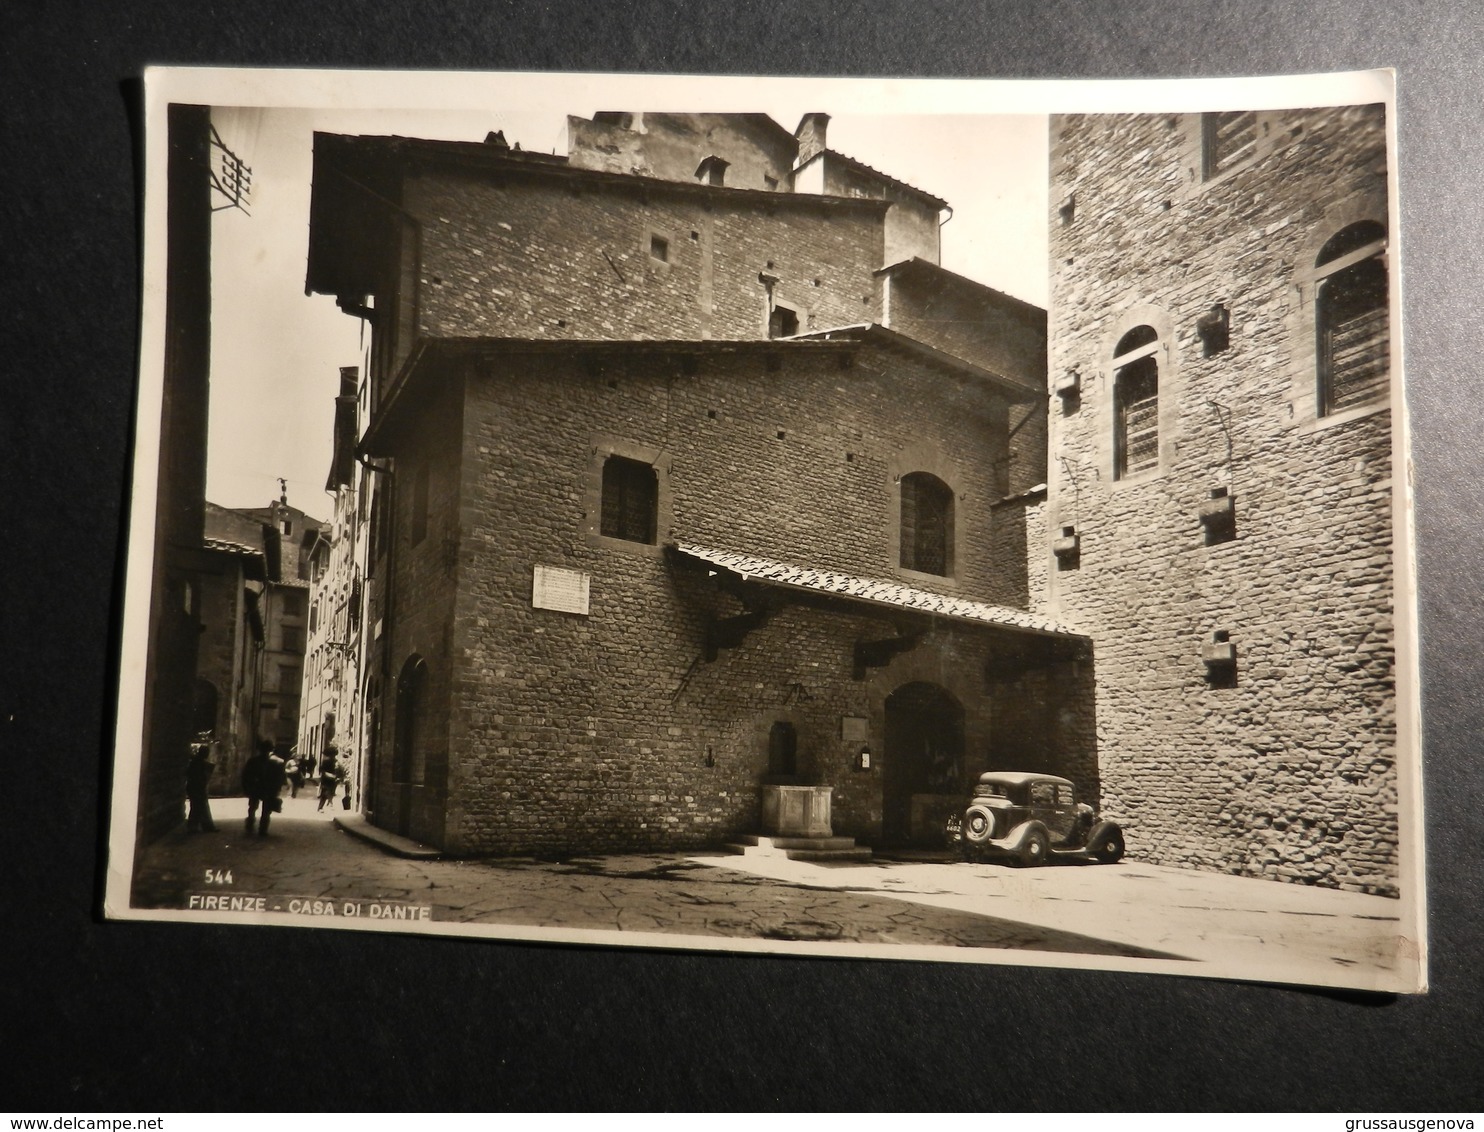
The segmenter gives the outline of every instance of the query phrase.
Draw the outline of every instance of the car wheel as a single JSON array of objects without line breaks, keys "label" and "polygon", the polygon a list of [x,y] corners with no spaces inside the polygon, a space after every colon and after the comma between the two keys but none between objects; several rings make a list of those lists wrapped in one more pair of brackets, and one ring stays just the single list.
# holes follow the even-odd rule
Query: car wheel
[{"label": "car wheel", "polygon": [[1048,831],[1039,822],[1031,825],[1025,833],[1018,854],[1019,863],[1025,867],[1034,867],[1043,864],[1048,857],[1050,841]]},{"label": "car wheel", "polygon": [[967,844],[981,845],[989,841],[994,836],[995,820],[994,812],[984,806],[976,805],[968,808],[965,813],[962,824],[962,836]]},{"label": "car wheel", "polygon": [[1117,862],[1125,855],[1125,844],[1123,835],[1116,825],[1106,824],[1095,831],[1088,844],[1088,854],[1099,863],[1109,864]]}]

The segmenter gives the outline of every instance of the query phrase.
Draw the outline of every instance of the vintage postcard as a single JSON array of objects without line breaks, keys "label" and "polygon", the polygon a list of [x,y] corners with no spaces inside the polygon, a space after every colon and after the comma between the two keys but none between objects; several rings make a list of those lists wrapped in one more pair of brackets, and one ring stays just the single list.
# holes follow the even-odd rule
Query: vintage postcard
[{"label": "vintage postcard", "polygon": [[1404,992],[1426,989],[1415,598],[1401,337],[1393,75],[1387,71],[1287,79],[1116,83],[166,70],[147,75],[144,330],[106,909],[115,918],[314,927],[573,943],[1115,969]]}]

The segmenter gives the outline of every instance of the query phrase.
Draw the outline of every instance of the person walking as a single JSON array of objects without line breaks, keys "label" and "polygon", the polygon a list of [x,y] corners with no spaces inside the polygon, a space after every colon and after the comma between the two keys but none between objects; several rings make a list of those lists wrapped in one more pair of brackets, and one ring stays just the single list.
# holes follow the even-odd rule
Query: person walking
[{"label": "person walking", "polygon": [[208,785],[216,766],[211,758],[209,746],[204,742],[193,745],[192,752],[186,771],[186,787],[189,804],[187,827],[188,832],[206,831],[211,832],[216,830],[209,804]]},{"label": "person walking", "polygon": [[[273,755],[272,742],[260,739],[257,752],[244,766],[242,784],[248,799],[248,811],[245,823],[245,833],[253,834],[255,818],[259,837],[267,835],[272,814],[281,808],[279,793],[284,783],[284,762]],[[257,816],[260,805],[261,815]]]},{"label": "person walking", "polygon": [[291,798],[297,798],[297,793],[304,783],[304,777],[302,767],[302,761],[296,752],[291,752],[285,764],[285,772],[291,791]]},{"label": "person walking", "polygon": [[338,748],[332,745],[325,746],[321,767],[321,773],[317,812],[321,811],[328,805],[333,809],[333,801],[342,773],[338,760]]}]

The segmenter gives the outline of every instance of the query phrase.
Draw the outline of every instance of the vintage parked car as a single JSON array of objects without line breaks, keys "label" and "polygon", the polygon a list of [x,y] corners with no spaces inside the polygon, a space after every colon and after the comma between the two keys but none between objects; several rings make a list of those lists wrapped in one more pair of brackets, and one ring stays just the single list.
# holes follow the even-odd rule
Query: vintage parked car
[{"label": "vintage parked car", "polygon": [[1043,773],[992,771],[981,775],[973,795],[962,814],[949,817],[945,831],[948,847],[968,859],[1008,858],[1025,866],[1037,866],[1052,857],[1109,863],[1121,860],[1126,847],[1120,826],[1099,816],[1090,805],[1077,802],[1075,785],[1068,779]]}]

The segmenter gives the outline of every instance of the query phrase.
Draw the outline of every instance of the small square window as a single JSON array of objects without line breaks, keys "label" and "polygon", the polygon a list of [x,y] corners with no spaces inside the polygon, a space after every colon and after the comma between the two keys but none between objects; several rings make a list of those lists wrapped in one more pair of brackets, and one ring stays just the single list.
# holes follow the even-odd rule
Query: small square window
[{"label": "small square window", "polygon": [[650,256],[662,263],[669,263],[669,243],[667,239],[661,236],[652,234],[650,238]]}]

